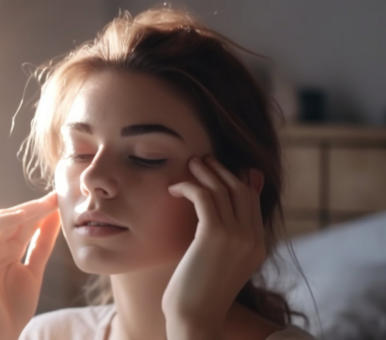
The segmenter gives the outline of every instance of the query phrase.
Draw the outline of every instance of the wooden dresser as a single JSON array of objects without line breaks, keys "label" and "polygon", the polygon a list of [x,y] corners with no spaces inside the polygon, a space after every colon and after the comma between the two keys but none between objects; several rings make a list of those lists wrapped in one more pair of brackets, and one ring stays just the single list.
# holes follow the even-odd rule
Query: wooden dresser
[{"label": "wooden dresser", "polygon": [[293,124],[280,129],[280,134],[283,150],[283,165],[285,173],[285,179],[283,202],[287,226],[291,236],[309,232],[326,227],[331,224],[337,223],[379,211],[386,210],[386,128],[350,126],[316,125],[297,125]]}]

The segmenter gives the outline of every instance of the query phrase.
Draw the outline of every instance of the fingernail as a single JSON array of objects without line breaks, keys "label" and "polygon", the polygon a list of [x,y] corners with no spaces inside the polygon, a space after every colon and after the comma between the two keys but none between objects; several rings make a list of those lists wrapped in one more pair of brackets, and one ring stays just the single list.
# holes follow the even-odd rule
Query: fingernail
[{"label": "fingernail", "polygon": [[177,188],[173,185],[168,187],[169,192],[173,192],[173,193],[177,192]]},{"label": "fingernail", "polygon": [[177,188],[171,187],[169,187],[168,190],[171,195],[176,197],[180,197],[181,195],[177,190]]},{"label": "fingernail", "polygon": [[54,196],[55,192],[56,191],[52,191],[45,193],[44,196],[39,197],[39,199],[41,199],[43,201],[47,199],[49,199]]},{"label": "fingernail", "polygon": [[50,200],[54,198],[52,197],[56,197],[56,193],[55,191],[51,191],[51,192],[45,194],[44,196],[40,197],[40,200],[43,201]]}]

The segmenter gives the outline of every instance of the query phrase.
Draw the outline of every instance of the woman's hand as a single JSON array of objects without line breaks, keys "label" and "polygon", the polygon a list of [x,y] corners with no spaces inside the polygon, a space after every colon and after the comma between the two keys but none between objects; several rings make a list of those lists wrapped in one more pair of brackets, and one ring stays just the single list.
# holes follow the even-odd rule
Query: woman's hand
[{"label": "woman's hand", "polygon": [[[0,209],[0,327],[2,340],[13,340],[17,339],[22,330],[35,313],[39,298],[43,275],[47,262],[55,243],[60,228],[60,221],[57,209],[57,199],[55,193],[50,193],[42,198],[34,200],[6,209]],[[21,262],[30,241],[24,263]]]},{"label": "woman's hand", "polygon": [[264,240],[264,236],[259,197],[263,183],[263,174],[255,169],[251,173],[254,189],[241,181],[216,160],[212,157],[204,162],[198,159],[198,162],[190,161],[189,166],[193,174],[198,180],[199,184],[188,182],[182,182],[169,187],[169,191],[173,196],[186,198],[193,203],[199,220],[194,238],[173,274],[163,295],[162,307],[166,320],[174,319],[196,325],[202,330],[207,327],[209,333],[213,334],[223,326],[227,313],[240,290],[252,275],[263,263],[266,255]]}]

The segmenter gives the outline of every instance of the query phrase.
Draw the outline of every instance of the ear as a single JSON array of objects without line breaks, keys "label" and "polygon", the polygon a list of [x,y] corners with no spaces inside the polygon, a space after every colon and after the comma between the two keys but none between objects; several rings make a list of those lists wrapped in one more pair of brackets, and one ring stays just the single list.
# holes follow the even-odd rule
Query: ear
[{"label": "ear", "polygon": [[264,175],[262,171],[258,169],[254,168],[248,168],[250,169],[243,170],[241,173],[241,179],[247,186],[251,187],[255,190],[258,195],[260,195],[262,190],[264,186]]}]

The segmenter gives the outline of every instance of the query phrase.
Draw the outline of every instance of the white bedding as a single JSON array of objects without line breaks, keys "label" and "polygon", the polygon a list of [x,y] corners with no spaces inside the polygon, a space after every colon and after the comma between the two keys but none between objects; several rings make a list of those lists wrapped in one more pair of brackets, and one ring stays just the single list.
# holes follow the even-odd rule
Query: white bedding
[{"label": "white bedding", "polygon": [[[311,324],[310,332],[319,337],[324,332],[327,339],[341,340],[372,339],[386,339],[386,211],[337,225],[331,226],[323,231],[297,238],[293,240],[293,246],[298,259],[311,287],[319,310],[320,324],[311,296],[305,282],[293,263],[285,246],[281,244],[278,249],[283,259],[279,261],[280,276],[269,261],[263,269],[269,286],[282,292],[290,291],[286,296],[292,308],[305,312],[309,316]],[[304,326],[300,319],[295,322],[300,326]]]}]

